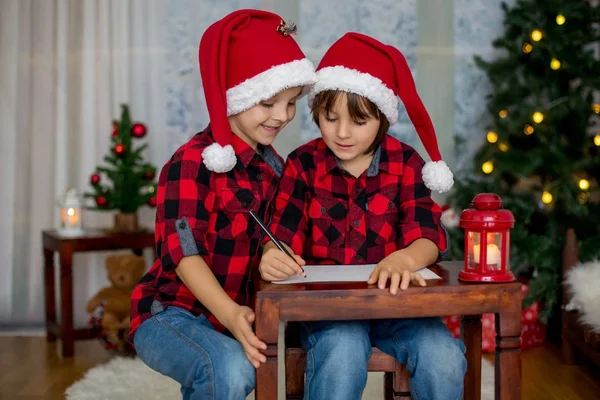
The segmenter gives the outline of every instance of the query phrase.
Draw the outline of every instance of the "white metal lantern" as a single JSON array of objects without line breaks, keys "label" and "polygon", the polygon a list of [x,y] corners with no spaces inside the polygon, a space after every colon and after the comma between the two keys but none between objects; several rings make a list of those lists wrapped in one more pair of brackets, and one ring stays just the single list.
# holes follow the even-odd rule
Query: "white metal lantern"
[{"label": "white metal lantern", "polygon": [[84,205],[82,197],[77,191],[76,189],[70,188],[58,199],[58,204],[60,211],[60,227],[58,231],[62,236],[76,236],[81,235],[84,233],[82,217],[83,217],[83,207]]}]

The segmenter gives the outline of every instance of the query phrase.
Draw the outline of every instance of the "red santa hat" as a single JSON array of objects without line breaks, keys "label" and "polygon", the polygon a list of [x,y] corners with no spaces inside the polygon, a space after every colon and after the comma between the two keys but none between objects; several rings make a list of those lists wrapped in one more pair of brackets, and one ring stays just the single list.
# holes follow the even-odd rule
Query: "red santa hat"
[{"label": "red santa hat", "polygon": [[231,144],[232,132],[227,117],[242,112],[288,88],[312,85],[315,80],[314,66],[305,56],[292,36],[296,30],[295,25],[270,12],[249,9],[235,11],[210,26],[201,39],[199,50],[199,59],[200,69],[212,132],[216,142],[206,148],[203,152],[203,162],[209,170],[216,172],[227,172],[236,165],[236,156]]},{"label": "red santa hat", "polygon": [[407,62],[402,53],[394,47],[384,44],[366,35],[352,32],[346,34],[332,45],[326,53],[317,68],[317,81],[309,93],[309,104],[313,101],[315,96],[322,91],[337,90],[358,94],[371,100],[389,120],[390,124],[394,124],[398,118],[398,98],[401,99],[414,126],[431,160],[425,164],[422,174],[425,185],[430,189],[441,193],[450,190],[453,184],[453,174],[441,157],[433,124],[417,92],[413,77]]}]

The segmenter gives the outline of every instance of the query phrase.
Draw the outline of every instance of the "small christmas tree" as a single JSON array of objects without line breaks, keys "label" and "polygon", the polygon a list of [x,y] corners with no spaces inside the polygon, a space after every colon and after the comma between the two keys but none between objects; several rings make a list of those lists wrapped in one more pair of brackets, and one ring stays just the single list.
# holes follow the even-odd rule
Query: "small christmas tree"
[{"label": "small christmas tree", "polygon": [[143,160],[142,153],[147,147],[147,143],[134,148],[134,139],[142,138],[146,135],[147,129],[143,123],[132,123],[127,105],[122,105],[121,121],[113,121],[113,129],[111,141],[111,153],[103,158],[109,167],[97,167],[95,172],[90,177],[92,192],[84,193],[85,197],[94,199],[96,206],[92,209],[103,210],[117,210],[123,214],[134,214],[140,206],[148,205],[152,207],[156,206],[156,184],[154,180],[156,176],[156,168]]},{"label": "small christmas tree", "polygon": [[[495,192],[503,198],[505,208],[510,209],[516,217],[515,227],[511,232],[511,266],[519,272],[533,276],[526,304],[538,300],[544,304],[540,319],[546,322],[558,308],[561,291],[561,254],[567,229],[574,229],[579,239],[580,255],[584,261],[600,256],[600,121],[600,105],[593,97],[600,87],[600,61],[593,51],[600,39],[600,8],[585,0],[517,0],[514,7],[502,6],[505,13],[505,34],[493,43],[494,47],[504,50],[504,56],[492,62],[476,59],[479,66],[486,71],[493,88],[487,104],[493,119],[486,134],[487,140],[474,157],[474,168],[459,179],[449,200],[457,210],[465,209],[477,192]],[[462,231],[454,231],[456,253],[462,251]]]}]

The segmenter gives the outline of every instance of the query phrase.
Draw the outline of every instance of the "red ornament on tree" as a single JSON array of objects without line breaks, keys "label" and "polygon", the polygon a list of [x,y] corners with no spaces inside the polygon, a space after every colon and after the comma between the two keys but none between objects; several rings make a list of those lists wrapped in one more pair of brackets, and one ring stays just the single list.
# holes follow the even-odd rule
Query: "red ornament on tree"
[{"label": "red ornament on tree", "polygon": [[90,180],[91,184],[95,186],[99,184],[100,180],[100,175],[96,173],[95,173],[91,175]]},{"label": "red ornament on tree", "polygon": [[107,199],[104,197],[103,197],[100,196],[95,198],[96,203],[99,207],[103,207],[107,205],[108,203]]},{"label": "red ornament on tree", "polygon": [[122,156],[125,154],[126,150],[126,148],[124,144],[120,143],[116,145],[115,144],[114,151],[117,156]]},{"label": "red ornament on tree", "polygon": [[113,124],[113,128],[112,137],[117,137],[119,133],[118,126],[118,124]]},{"label": "red ornament on tree", "polygon": [[153,197],[148,200],[148,205],[152,207],[156,207],[157,201],[156,196]]},{"label": "red ornament on tree", "polygon": [[155,175],[155,171],[151,170],[152,171],[146,171],[144,175],[144,177],[146,180],[150,180],[154,179]]},{"label": "red ornament on tree", "polygon": [[137,138],[141,138],[145,136],[147,132],[147,129],[145,125],[141,123],[134,123],[132,127],[132,135]]}]

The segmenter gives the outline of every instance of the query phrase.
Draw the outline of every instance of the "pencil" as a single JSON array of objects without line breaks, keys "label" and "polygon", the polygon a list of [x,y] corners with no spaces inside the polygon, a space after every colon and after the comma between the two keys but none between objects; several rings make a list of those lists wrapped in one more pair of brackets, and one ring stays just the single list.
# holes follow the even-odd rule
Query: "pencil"
[{"label": "pencil", "polygon": [[[293,260],[295,261],[295,259],[289,252],[281,243],[280,241],[276,239],[274,235],[267,227],[257,215],[251,210],[249,212],[250,214],[256,221],[263,230],[269,237],[274,244],[283,252]],[[304,269],[300,266],[301,269],[303,273],[305,273]]]}]

